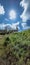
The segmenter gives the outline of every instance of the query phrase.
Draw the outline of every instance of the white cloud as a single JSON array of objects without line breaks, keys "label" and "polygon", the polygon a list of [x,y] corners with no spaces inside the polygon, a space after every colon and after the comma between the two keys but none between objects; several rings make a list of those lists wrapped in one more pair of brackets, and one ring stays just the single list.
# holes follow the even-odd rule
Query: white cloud
[{"label": "white cloud", "polygon": [[9,26],[13,29],[16,29],[17,26],[19,30],[19,22],[16,23],[13,23]]},{"label": "white cloud", "polygon": [[4,24],[0,24],[0,29],[4,29],[5,27],[5,25]]},{"label": "white cloud", "polygon": [[22,28],[25,29],[29,29],[30,27],[29,25],[28,27],[26,21],[25,23],[21,23]]},{"label": "white cloud", "polygon": [[16,28],[17,26],[19,30],[20,29],[19,24],[19,22],[15,23],[9,24],[0,24],[0,29],[5,29],[6,26],[8,28],[6,29],[11,29],[16,30]]},{"label": "white cloud", "polygon": [[5,13],[4,7],[0,4],[0,15],[4,15]]},{"label": "white cloud", "polygon": [[9,19],[13,20],[14,19],[16,18],[16,12],[13,10],[12,9],[9,13]]},{"label": "white cloud", "polygon": [[22,0],[20,3],[20,4],[24,9],[23,13],[19,16],[21,17],[23,22],[27,22],[25,21],[30,20],[30,0]]},{"label": "white cloud", "polygon": [[25,23],[21,23],[21,24],[23,28],[28,25]]}]

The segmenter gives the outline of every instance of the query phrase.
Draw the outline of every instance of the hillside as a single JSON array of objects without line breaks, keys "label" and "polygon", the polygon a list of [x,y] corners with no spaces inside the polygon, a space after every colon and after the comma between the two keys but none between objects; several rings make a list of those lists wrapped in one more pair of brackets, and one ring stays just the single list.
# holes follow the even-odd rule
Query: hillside
[{"label": "hillside", "polygon": [[30,65],[30,29],[22,32],[11,33],[7,35],[8,34],[2,35],[0,35],[0,65]]}]

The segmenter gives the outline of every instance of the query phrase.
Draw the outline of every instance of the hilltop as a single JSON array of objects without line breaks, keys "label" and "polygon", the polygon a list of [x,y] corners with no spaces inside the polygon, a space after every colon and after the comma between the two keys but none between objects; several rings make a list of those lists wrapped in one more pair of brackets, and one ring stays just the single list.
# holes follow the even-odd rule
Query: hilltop
[{"label": "hilltop", "polygon": [[2,64],[0,65],[4,64],[3,65],[7,64],[5,65],[30,65],[30,29],[25,31],[19,32],[11,33],[7,35],[8,34],[2,35],[0,35],[0,62],[2,62]]}]

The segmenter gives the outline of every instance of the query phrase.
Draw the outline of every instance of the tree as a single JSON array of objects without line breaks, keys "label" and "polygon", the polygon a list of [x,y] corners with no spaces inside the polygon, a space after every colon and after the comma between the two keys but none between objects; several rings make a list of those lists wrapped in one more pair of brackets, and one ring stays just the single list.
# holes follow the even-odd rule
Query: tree
[{"label": "tree", "polygon": [[18,26],[16,26],[16,30],[18,31]]}]

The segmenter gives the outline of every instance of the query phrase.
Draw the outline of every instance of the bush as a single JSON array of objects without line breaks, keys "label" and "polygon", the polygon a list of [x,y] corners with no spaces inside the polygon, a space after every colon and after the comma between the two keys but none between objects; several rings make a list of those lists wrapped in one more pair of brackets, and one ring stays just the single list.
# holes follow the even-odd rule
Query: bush
[{"label": "bush", "polygon": [[10,41],[9,37],[8,37],[5,39],[4,46],[7,46],[10,42],[11,44],[11,39]]},{"label": "bush", "polygon": [[5,46],[7,46],[7,42],[5,40],[4,45]]},{"label": "bush", "polygon": [[9,41],[10,40],[8,36],[5,41]]}]

